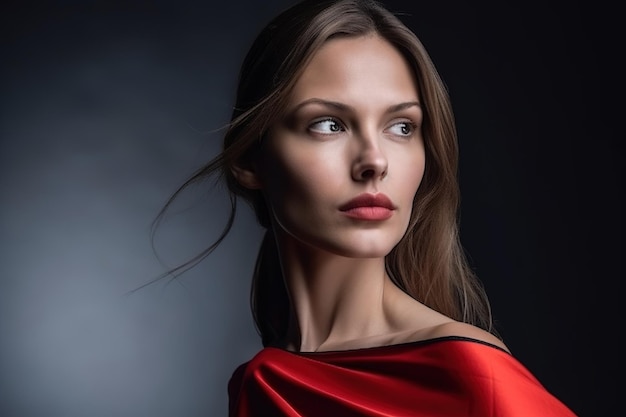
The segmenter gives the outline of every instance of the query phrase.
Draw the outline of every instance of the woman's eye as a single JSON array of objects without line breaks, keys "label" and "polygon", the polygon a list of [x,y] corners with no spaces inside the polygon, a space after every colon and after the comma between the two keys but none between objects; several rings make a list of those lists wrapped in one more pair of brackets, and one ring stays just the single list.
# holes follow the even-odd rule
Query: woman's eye
[{"label": "woman's eye", "polygon": [[338,121],[334,119],[325,119],[313,123],[309,126],[309,130],[310,130],[316,133],[327,134],[331,134],[343,131],[344,129],[342,125]]},{"label": "woman's eye", "polygon": [[400,122],[394,124],[388,129],[392,134],[400,136],[409,136],[414,132],[416,127],[413,123],[409,122]]}]

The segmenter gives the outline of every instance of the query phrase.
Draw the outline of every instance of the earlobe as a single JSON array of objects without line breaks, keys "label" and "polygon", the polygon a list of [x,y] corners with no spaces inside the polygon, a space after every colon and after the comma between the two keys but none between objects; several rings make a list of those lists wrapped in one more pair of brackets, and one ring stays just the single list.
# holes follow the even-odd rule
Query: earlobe
[{"label": "earlobe", "polygon": [[241,186],[248,189],[261,189],[262,187],[261,181],[259,179],[256,172],[252,167],[248,168],[244,168],[240,166],[236,165],[231,168],[232,174]]}]

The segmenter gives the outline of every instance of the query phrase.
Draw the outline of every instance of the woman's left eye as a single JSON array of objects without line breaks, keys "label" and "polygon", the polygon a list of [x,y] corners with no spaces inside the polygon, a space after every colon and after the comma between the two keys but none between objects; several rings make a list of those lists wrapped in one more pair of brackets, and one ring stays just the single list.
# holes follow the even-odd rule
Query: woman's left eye
[{"label": "woman's left eye", "polygon": [[409,137],[415,130],[415,125],[410,122],[407,121],[395,123],[388,128],[389,132],[395,135]]}]

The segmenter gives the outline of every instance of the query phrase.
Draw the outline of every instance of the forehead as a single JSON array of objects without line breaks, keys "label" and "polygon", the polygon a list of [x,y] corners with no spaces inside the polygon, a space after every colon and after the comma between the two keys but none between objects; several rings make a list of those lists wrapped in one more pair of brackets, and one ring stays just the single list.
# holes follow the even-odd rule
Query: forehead
[{"label": "forehead", "polygon": [[388,101],[407,100],[417,100],[418,96],[417,85],[413,70],[401,53],[386,40],[377,35],[337,38],[329,40],[315,53],[300,75],[293,88],[290,99],[292,103],[313,97],[330,98],[342,101],[371,99]]}]

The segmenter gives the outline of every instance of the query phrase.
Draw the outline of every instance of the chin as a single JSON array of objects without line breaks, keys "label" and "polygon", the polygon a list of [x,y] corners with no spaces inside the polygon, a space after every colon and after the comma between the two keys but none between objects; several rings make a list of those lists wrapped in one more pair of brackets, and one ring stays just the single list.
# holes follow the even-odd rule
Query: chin
[{"label": "chin", "polygon": [[362,229],[347,228],[325,225],[313,229],[309,227],[283,227],[287,225],[276,222],[275,231],[285,245],[294,247],[299,246],[306,250],[313,250],[350,258],[382,258],[388,255],[404,236],[405,231],[404,227],[385,227]]}]

